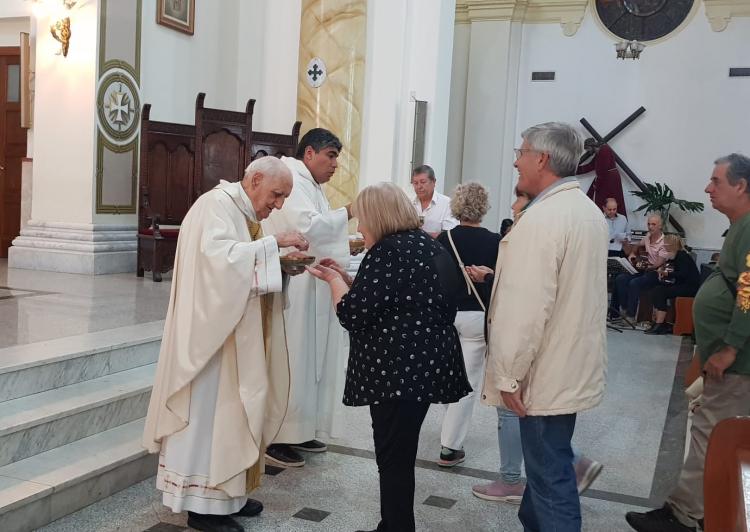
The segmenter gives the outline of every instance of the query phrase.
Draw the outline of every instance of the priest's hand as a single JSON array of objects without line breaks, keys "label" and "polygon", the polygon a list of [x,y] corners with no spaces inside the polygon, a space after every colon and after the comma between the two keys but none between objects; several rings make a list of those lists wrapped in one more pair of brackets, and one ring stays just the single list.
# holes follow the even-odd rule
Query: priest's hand
[{"label": "priest's hand", "polygon": [[332,269],[338,273],[347,285],[349,287],[351,287],[353,280],[349,274],[333,259],[329,258],[325,258],[320,261],[320,265]]},{"label": "priest's hand", "polygon": [[309,242],[305,239],[301,233],[294,231],[284,232],[274,235],[274,237],[277,241],[279,248],[294,247],[301,251],[306,251],[309,247]]},{"label": "priest's hand", "polygon": [[467,273],[473,282],[480,283],[485,282],[486,276],[494,274],[494,272],[491,268],[484,266],[466,266],[465,268]]}]

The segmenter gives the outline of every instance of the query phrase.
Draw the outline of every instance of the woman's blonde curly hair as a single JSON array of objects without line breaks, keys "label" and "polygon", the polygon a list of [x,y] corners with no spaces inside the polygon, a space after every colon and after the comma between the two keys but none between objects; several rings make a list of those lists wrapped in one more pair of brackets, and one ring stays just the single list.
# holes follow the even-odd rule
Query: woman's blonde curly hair
[{"label": "woman's blonde curly hair", "polygon": [[476,223],[480,223],[490,208],[489,197],[487,190],[481,184],[474,182],[457,185],[451,199],[450,206],[452,215],[461,222]]}]

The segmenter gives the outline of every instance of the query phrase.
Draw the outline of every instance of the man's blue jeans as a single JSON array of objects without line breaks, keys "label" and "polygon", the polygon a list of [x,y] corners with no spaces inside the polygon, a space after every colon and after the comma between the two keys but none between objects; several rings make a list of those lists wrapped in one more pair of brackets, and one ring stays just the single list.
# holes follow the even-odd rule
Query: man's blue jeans
[{"label": "man's blue jeans", "polygon": [[658,275],[653,270],[648,272],[635,274],[622,273],[617,276],[615,280],[615,287],[612,297],[611,307],[618,311],[620,306],[625,308],[627,316],[633,318],[636,314],[640,295],[642,291],[648,290],[658,285]]},{"label": "man's blue jeans", "polygon": [[581,532],[581,519],[580,504],[573,464],[573,454],[571,443],[576,421],[576,414],[549,416],[527,416],[520,419],[521,438],[526,469],[527,484],[519,511],[519,518],[526,532]]},{"label": "man's blue jeans", "polygon": [[[500,454],[500,477],[503,482],[507,484],[516,484],[520,482],[523,462],[523,455],[521,438],[518,415],[514,412],[503,407],[497,407],[498,419],[498,438]],[[574,457],[573,462],[574,468],[582,457],[574,447],[573,450]]]}]

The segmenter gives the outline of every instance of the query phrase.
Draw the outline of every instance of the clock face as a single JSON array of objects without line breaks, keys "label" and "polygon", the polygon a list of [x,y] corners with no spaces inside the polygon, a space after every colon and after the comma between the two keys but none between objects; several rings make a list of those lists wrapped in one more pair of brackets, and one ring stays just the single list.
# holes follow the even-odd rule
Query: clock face
[{"label": "clock face", "polygon": [[679,27],[689,14],[694,4],[694,0],[595,0],[597,14],[601,21],[609,31],[624,40],[650,41],[658,39],[667,35]]}]

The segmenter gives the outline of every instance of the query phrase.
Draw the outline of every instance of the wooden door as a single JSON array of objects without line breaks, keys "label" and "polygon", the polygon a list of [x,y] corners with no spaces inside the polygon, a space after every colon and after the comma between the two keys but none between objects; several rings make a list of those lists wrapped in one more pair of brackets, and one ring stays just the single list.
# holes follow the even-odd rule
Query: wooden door
[{"label": "wooden door", "polygon": [[21,175],[22,161],[26,155],[26,130],[22,129],[20,120],[21,116],[20,91],[21,86],[20,47],[0,47],[0,257],[6,257],[12,241],[19,234],[21,211]]}]

